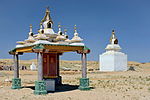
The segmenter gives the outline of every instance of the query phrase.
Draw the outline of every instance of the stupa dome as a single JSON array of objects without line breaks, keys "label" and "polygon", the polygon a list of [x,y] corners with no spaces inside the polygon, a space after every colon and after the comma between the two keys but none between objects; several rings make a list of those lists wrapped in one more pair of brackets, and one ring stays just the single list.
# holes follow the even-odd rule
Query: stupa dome
[{"label": "stupa dome", "polygon": [[82,42],[84,40],[79,37],[76,29],[77,29],[75,24],[74,31],[75,31],[74,36],[71,40],[72,43],[76,42],[79,43],[77,42]]},{"label": "stupa dome", "polygon": [[104,48],[108,51],[112,51],[110,50],[116,51],[120,51],[121,49],[121,47],[117,44],[108,44],[106,48]]}]

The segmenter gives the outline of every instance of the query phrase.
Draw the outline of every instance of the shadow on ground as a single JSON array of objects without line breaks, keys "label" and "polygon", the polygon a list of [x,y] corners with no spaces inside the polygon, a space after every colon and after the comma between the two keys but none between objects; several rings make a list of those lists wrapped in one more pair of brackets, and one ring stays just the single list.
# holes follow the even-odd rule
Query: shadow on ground
[{"label": "shadow on ground", "polygon": [[[55,91],[51,92],[53,91],[48,91],[48,93],[52,93],[61,92],[65,92],[75,90],[77,90],[79,86],[77,85],[71,85],[67,84],[63,84],[55,87]],[[33,86],[24,86],[21,88],[29,88],[33,90],[35,90],[35,87]],[[91,87],[89,88],[93,89],[95,88]]]},{"label": "shadow on ground", "polygon": [[61,92],[70,91],[78,89],[79,86],[77,85],[73,85],[65,84],[61,84],[63,85],[56,86],[56,88],[55,92]]},{"label": "shadow on ground", "polygon": [[[50,92],[47,93],[61,92],[70,91],[78,89],[79,86],[77,85],[71,85],[67,84],[63,84],[55,87],[55,91],[53,92],[50,91]],[[21,88],[29,88],[33,90],[35,90],[35,86],[24,86]]]},{"label": "shadow on ground", "polygon": [[33,90],[35,90],[35,86],[22,86],[22,88],[29,88]]}]

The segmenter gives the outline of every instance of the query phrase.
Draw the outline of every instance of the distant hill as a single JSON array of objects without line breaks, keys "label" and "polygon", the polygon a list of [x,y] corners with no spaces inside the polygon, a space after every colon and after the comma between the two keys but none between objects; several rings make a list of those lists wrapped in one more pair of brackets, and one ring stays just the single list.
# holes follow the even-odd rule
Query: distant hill
[{"label": "distant hill", "polygon": [[[73,61],[61,60],[60,63],[60,69],[67,68],[65,69],[77,70],[81,70],[81,61]],[[141,63],[133,61],[128,61],[128,66],[132,66],[136,68],[135,69],[139,70],[146,69],[150,69],[150,63]],[[88,70],[98,70],[99,68],[99,62],[97,61],[87,61],[87,66]],[[21,67],[23,65],[29,67],[32,63],[33,61],[37,66],[37,60],[35,59],[31,59],[33,60],[20,60],[19,62]],[[13,59],[0,59],[0,65],[12,66],[13,64]]]}]

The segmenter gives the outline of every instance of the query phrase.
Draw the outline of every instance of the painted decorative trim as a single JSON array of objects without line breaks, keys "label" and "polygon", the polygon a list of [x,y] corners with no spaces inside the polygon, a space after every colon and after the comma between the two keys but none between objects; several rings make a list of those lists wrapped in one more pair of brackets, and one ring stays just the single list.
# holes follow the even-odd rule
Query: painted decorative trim
[{"label": "painted decorative trim", "polygon": [[39,44],[35,46],[31,49],[45,49],[45,47],[43,45]]}]

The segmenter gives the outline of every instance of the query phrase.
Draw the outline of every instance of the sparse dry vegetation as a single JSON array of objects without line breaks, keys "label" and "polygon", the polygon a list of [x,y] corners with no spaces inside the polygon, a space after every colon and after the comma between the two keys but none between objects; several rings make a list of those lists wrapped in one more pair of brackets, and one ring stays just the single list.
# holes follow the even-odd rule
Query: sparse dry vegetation
[{"label": "sparse dry vegetation", "polygon": [[[135,71],[129,70],[130,71],[120,72],[101,72],[95,69],[98,69],[98,62],[94,61],[89,61],[88,64],[88,76],[90,79],[90,86],[95,88],[89,91],[81,91],[77,89],[76,90],[60,92],[52,93],[47,94],[49,95],[43,96],[37,96],[33,94],[34,89],[28,88],[23,88],[19,90],[12,90],[11,87],[11,81],[4,81],[7,79],[11,80],[13,77],[13,71],[0,71],[0,96],[1,100],[53,100],[149,100],[150,96],[150,63],[146,63],[128,62],[128,66],[130,66],[134,67]],[[78,85],[79,85],[79,80],[81,77],[81,62],[79,61],[60,61],[60,68],[62,68],[61,73],[63,84]],[[20,76],[22,80],[22,86],[26,87],[29,86],[34,86],[34,81],[37,80],[37,71],[30,71],[28,70],[24,71],[20,70]],[[36,60],[31,60],[29,61],[20,61],[21,64],[24,64],[29,67],[29,66],[32,62],[36,62]],[[2,64],[12,64],[12,60],[0,60],[1,65]],[[63,71],[63,67],[72,69],[69,71]]]}]

